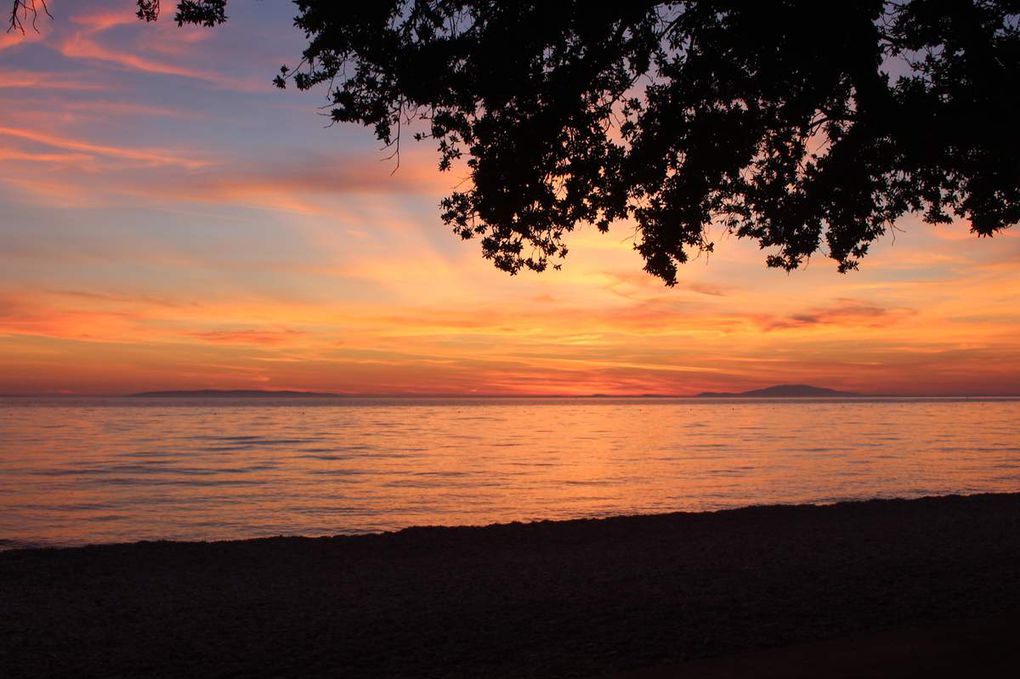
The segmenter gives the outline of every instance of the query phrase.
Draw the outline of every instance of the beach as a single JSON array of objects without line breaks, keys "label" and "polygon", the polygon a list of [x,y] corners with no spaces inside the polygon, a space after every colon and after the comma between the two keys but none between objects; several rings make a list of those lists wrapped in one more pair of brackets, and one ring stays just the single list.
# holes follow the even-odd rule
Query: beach
[{"label": "beach", "polygon": [[456,528],[414,528],[391,533],[327,538],[282,538],[208,543],[149,542],[64,549],[26,549],[0,553],[0,663],[7,677],[65,676],[623,677],[710,676],[851,676],[855,667],[871,668],[867,676],[996,676],[995,670],[1020,661],[1020,652],[1007,643],[1020,620],[1020,493],[901,500],[877,500],[821,506],[768,506],[722,511]]}]

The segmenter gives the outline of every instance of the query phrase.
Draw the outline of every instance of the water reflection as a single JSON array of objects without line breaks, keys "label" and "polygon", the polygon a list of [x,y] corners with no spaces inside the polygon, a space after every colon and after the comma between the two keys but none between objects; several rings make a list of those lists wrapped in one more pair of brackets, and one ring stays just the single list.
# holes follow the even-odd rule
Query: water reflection
[{"label": "water reflection", "polygon": [[152,539],[217,539],[284,534],[316,535],[384,530],[423,524],[482,524],[490,522],[718,508],[777,502],[827,502],[841,499],[1020,490],[1020,402],[1013,400],[726,401],[668,400],[355,400],[293,401],[21,400],[0,401],[0,540],[56,544]]}]

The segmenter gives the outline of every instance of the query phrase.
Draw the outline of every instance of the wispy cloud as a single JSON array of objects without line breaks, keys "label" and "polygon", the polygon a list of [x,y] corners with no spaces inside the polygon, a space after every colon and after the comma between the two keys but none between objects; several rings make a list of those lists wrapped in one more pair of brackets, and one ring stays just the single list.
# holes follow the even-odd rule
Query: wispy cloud
[{"label": "wispy cloud", "polygon": [[832,305],[814,308],[806,311],[785,316],[760,316],[757,321],[766,330],[772,330],[821,326],[857,326],[882,327],[895,323],[914,312],[909,309],[893,309],[854,299],[840,298]]},{"label": "wispy cloud", "polygon": [[308,334],[307,333],[291,329],[250,329],[220,330],[199,330],[187,332],[186,336],[210,343],[234,345],[251,345],[274,346],[297,343]]},{"label": "wispy cloud", "polygon": [[28,89],[35,92],[44,91],[98,91],[108,89],[108,86],[90,79],[88,75],[81,73],[63,73],[53,72],[4,69],[0,74],[0,89]]},{"label": "wispy cloud", "polygon": [[[268,76],[255,82],[249,79],[229,76],[217,71],[183,64],[185,57],[193,57],[196,44],[204,40],[207,33],[201,29],[192,27],[181,29],[166,22],[151,24],[138,21],[129,9],[76,16],[72,18],[75,28],[57,42],[56,46],[62,55],[70,59],[105,62],[121,69],[154,75],[181,77],[210,84],[218,88],[242,91],[265,91],[270,89]],[[106,39],[117,29],[129,30],[138,41]],[[143,51],[154,52],[166,58],[155,58],[145,55]]]},{"label": "wispy cloud", "polygon": [[0,125],[0,135],[56,148],[140,163],[155,166],[175,166],[191,169],[197,169],[210,165],[208,161],[186,157],[175,151],[164,149],[151,149],[123,147],[101,144],[31,129],[10,127]]}]

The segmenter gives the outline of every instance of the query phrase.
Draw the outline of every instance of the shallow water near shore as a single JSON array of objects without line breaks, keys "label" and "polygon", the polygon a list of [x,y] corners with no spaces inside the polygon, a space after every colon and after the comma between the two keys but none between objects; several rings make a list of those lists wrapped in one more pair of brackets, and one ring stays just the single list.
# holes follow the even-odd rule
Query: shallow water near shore
[{"label": "shallow water near shore", "polygon": [[414,525],[474,525],[498,522],[700,510],[778,503],[824,503],[853,499],[1019,491],[1020,483],[1020,400],[1014,399],[476,399],[315,399],[0,398],[0,549],[31,545],[67,545],[147,539],[210,540],[280,535],[325,535],[392,530]]}]

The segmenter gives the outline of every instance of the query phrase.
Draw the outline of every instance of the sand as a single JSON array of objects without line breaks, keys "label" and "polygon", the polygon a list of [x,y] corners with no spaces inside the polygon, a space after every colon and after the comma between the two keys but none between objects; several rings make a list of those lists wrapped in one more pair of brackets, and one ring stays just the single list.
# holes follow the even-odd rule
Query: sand
[{"label": "sand", "polygon": [[801,506],[762,507],[728,511],[467,528],[422,528],[381,535],[314,539],[290,538],[214,543],[148,543],[0,553],[0,674],[6,677],[67,676],[619,677],[632,679],[680,676],[997,676],[1020,661],[1014,634],[1020,619],[1020,494]]}]

